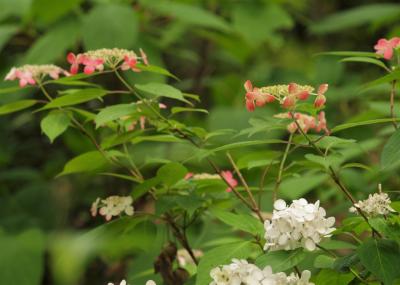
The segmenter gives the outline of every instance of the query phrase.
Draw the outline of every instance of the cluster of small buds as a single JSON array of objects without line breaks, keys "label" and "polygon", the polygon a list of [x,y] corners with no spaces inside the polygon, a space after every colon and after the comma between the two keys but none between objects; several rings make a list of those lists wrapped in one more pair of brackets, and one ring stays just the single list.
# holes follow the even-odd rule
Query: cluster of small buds
[{"label": "cluster of small buds", "polygon": [[[139,121],[140,129],[143,130],[145,129],[146,122],[147,120],[146,116],[140,116],[139,120],[134,121],[129,125],[128,129],[129,131],[133,131],[138,123]],[[166,109],[167,107],[165,104],[161,103],[159,103],[159,108],[162,109]],[[128,116],[120,118],[123,120],[126,119],[129,119],[129,116]],[[136,104],[144,104],[140,101],[137,101]],[[136,109],[140,112],[141,111],[139,107]]]},{"label": "cluster of small buds", "polygon": [[316,118],[312,116],[297,112],[292,115],[290,112],[286,113],[281,113],[273,116],[277,118],[288,119],[295,119],[297,122],[292,122],[287,126],[287,130],[291,133],[295,133],[298,129],[298,125],[305,134],[311,129],[312,129],[318,132],[324,131],[327,134],[331,133],[327,127],[327,123],[325,115],[325,112],[321,111]]},{"label": "cluster of small buds", "polygon": [[190,179],[197,180],[216,179],[220,180],[222,176],[227,183],[231,186],[226,189],[226,192],[231,192],[233,187],[234,188],[238,185],[238,181],[234,178],[233,174],[231,171],[227,170],[228,171],[221,171],[221,175],[217,174],[213,174],[205,173],[195,174],[190,172],[186,174],[185,178],[186,180]]},{"label": "cluster of small buds", "polygon": [[[177,259],[178,263],[181,267],[185,267],[186,265],[191,264],[195,265],[195,263],[189,253],[186,249],[179,249],[177,252]],[[200,258],[205,254],[200,250],[196,249],[192,249],[195,258]]]},{"label": "cluster of small buds", "polygon": [[20,67],[13,67],[6,76],[4,80],[19,80],[19,86],[24,87],[27,85],[35,85],[47,76],[48,76],[54,79],[58,79],[61,73],[65,75],[65,76],[69,76],[69,73],[63,69],[55,65],[50,64],[46,65],[24,65]]},{"label": "cluster of small buds", "polygon": [[375,51],[376,49],[376,54],[382,55],[386,60],[390,60],[393,56],[393,50],[396,49],[400,48],[400,37],[394,37],[388,40],[383,38],[378,40],[378,41],[374,47]]},{"label": "cluster of small buds", "polygon": [[141,48],[139,57],[135,52],[124,49],[114,48],[112,49],[100,49],[78,54],[70,53],[67,56],[67,61],[71,64],[70,71],[72,75],[78,73],[80,64],[84,66],[83,70],[85,74],[93,74],[96,70],[101,71],[106,67],[114,69],[119,67],[123,70],[126,70],[130,69],[135,72],[141,72],[137,65],[140,61],[148,66],[148,61],[147,56]]},{"label": "cluster of small buds", "polygon": [[358,213],[356,207],[358,208],[367,216],[370,217],[375,217],[381,215],[387,215],[392,212],[396,211],[390,206],[391,202],[390,198],[387,193],[380,192],[382,193],[378,193],[370,194],[367,200],[358,201],[354,206],[356,206],[349,209],[351,213]]},{"label": "cluster of small buds", "polygon": [[310,251],[315,250],[317,244],[325,237],[329,237],[334,230],[333,226],[335,222],[335,217],[325,218],[326,212],[323,208],[319,206],[319,201],[313,204],[302,198],[298,200],[294,200],[290,206],[287,206],[284,200],[277,200],[274,204],[274,210],[271,220],[266,220],[264,224],[265,230],[265,237],[266,241],[264,249],[273,251],[278,250],[290,250],[302,247]]},{"label": "cluster of small buds", "polygon": [[132,216],[134,213],[134,209],[132,205],[133,201],[132,196],[110,196],[104,199],[97,198],[91,207],[91,213],[94,218],[98,213],[103,216],[104,216],[107,221],[111,220],[113,216],[118,216],[124,213],[129,216]]},{"label": "cluster of small buds", "polygon": [[328,89],[328,84],[321,84],[318,89],[317,93],[313,93],[314,89],[313,87],[306,85],[299,85],[295,83],[291,83],[287,85],[276,85],[257,88],[259,87],[254,87],[250,80],[247,80],[244,85],[246,92],[245,98],[247,111],[254,111],[256,107],[260,107],[272,102],[278,101],[284,109],[294,109],[298,100],[307,100],[311,95],[315,96],[314,105],[317,109],[323,107],[326,101],[325,93]]},{"label": "cluster of small buds", "polygon": [[314,285],[309,280],[311,276],[311,272],[307,270],[303,271],[300,277],[296,273],[292,273],[288,276],[285,272],[273,273],[271,266],[266,266],[263,270],[253,264],[249,264],[246,260],[233,259],[231,264],[217,267],[211,270],[210,275],[213,281],[209,285],[275,285]]}]

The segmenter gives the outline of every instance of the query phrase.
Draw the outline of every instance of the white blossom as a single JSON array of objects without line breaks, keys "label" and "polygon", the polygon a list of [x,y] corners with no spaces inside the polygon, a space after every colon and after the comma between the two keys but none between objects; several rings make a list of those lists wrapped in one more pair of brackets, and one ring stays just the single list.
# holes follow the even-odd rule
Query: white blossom
[{"label": "white blossom", "polygon": [[290,250],[301,247],[305,248],[310,251],[315,250],[317,244],[325,237],[329,237],[334,230],[333,226],[335,222],[335,217],[325,218],[326,212],[323,208],[319,206],[319,201],[313,204],[302,198],[298,200],[294,200],[290,206],[286,205],[285,201],[281,200],[277,200],[274,204],[274,209],[271,220],[266,220],[264,224],[265,230],[265,237],[266,241],[264,249],[273,251],[278,250]]},{"label": "white blossom", "polygon": [[92,205],[91,210],[92,216],[96,216],[98,211],[100,215],[104,216],[108,222],[114,216],[118,216],[124,213],[127,215],[132,216],[134,212],[134,209],[132,205],[133,201],[131,196],[110,196],[105,199],[101,200],[98,197]]},{"label": "white blossom", "polygon": [[211,270],[210,275],[213,281],[209,285],[312,285],[314,284],[309,282],[311,274],[308,270],[303,271],[300,277],[297,274],[293,273],[287,276],[285,272],[273,273],[272,269],[269,265],[262,270],[254,264],[250,264],[245,260],[233,259],[231,264],[217,267]]},{"label": "white blossom", "polygon": [[[126,284],[128,283],[124,280],[122,280],[119,285],[128,285],[130,284]],[[114,285],[114,283],[111,283],[111,282],[106,285]]]},{"label": "white blossom", "polygon": [[380,215],[386,215],[390,213],[396,211],[390,206],[391,202],[391,201],[387,193],[378,193],[370,194],[368,198],[369,199],[359,201],[354,205],[355,207],[351,207],[349,210],[354,213],[358,213],[356,207],[360,209],[366,216],[370,217],[374,217]]}]

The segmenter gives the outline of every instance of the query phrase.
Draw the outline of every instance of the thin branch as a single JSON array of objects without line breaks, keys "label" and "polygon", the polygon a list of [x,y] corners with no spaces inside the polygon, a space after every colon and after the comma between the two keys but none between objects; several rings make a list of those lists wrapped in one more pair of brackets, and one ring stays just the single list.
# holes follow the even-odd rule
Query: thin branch
[{"label": "thin branch", "polygon": [[284,168],[285,163],[288,155],[293,137],[293,133],[291,133],[287,144],[281,161],[277,178],[274,189],[273,194],[273,199],[274,203],[276,201],[280,185],[282,181],[282,176]]}]

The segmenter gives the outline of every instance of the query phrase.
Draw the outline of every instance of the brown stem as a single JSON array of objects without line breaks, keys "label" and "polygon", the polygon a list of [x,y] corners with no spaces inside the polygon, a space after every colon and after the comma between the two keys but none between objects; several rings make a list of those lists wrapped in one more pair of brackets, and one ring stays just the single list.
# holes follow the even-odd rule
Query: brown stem
[{"label": "brown stem", "polygon": [[166,214],[165,217],[166,217],[166,221],[171,227],[172,231],[174,235],[183,247],[187,250],[193,261],[196,265],[198,265],[198,261],[194,254],[193,250],[192,249],[189,244],[186,234],[185,230],[181,230],[172,217],[168,214]]},{"label": "brown stem", "polygon": [[264,222],[264,220],[262,216],[259,208],[257,202],[256,202],[252,193],[248,185],[239,169],[235,163],[232,157],[228,151],[226,154],[230,162],[239,178],[243,186],[249,197],[252,209],[252,211],[256,213],[261,222]]},{"label": "brown stem", "polygon": [[[354,204],[356,204],[356,200],[354,198],[341,181],[339,177],[331,165],[328,167],[329,171],[329,175],[339,188],[351,202],[352,204],[356,209],[359,214],[360,214],[370,227],[374,233],[376,233],[379,237],[383,236],[373,228],[370,224],[367,217],[359,207]],[[303,130],[294,116],[293,112],[289,112],[293,118],[298,130],[309,143],[321,156],[325,157],[325,155],[321,149],[315,144]]]}]

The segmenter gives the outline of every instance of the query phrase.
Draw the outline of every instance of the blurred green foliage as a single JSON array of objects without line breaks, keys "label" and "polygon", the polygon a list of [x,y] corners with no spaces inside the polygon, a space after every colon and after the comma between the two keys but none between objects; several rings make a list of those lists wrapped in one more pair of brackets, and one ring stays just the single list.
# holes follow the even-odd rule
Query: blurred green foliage
[{"label": "blurred green foliage", "polygon": [[[267,108],[256,113],[249,122],[250,116],[243,106],[243,82],[248,79],[260,84],[295,82],[309,84],[330,83],[327,116],[330,125],[381,118],[389,115],[388,88],[378,87],[360,92],[359,85],[379,76],[379,67],[366,67],[352,63],[339,63],[332,57],[313,56],[319,52],[337,50],[370,50],[378,38],[400,34],[400,4],[377,1],[256,0],[252,1],[180,0],[171,1],[141,0],[0,0],[0,73],[3,78],[12,66],[30,63],[56,63],[66,68],[65,57],[68,51],[76,52],[99,48],[114,47],[133,49],[144,48],[152,63],[165,67],[179,77],[180,81],[158,75],[151,75],[154,82],[168,82],[189,93],[201,95],[200,107],[209,110],[209,115],[198,113],[182,113],[177,116],[209,130],[253,128],[241,136],[256,132],[252,138],[263,140],[285,136],[281,131],[259,132],[265,125],[265,120],[275,112]],[[0,118],[0,284],[105,284],[106,280],[120,280],[125,275],[134,284],[141,284],[153,275],[152,264],[167,236],[165,229],[138,219],[126,229],[127,221],[122,219],[90,230],[101,223],[92,219],[88,210],[95,197],[111,194],[117,189],[127,193],[132,187],[131,183],[110,177],[72,176],[53,179],[63,168],[64,163],[73,157],[93,148],[71,127],[54,145],[40,133],[39,124],[42,115],[24,112]],[[398,191],[400,181],[394,170],[383,172],[379,170],[377,154],[391,130],[382,125],[371,128],[359,128],[341,132],[341,136],[359,140],[360,144],[345,149],[339,158],[343,162],[350,160],[372,165],[373,171],[366,172],[350,166],[341,173],[350,189],[361,196],[374,191],[377,182],[382,182]],[[311,168],[305,175],[288,177],[282,184],[282,194],[288,198],[297,198],[305,194],[318,197],[331,207],[330,212],[338,214],[348,207],[324,174],[317,173],[315,165],[320,163],[310,156],[301,162]],[[138,144],[132,152],[140,161],[147,162],[145,171],[154,175],[155,158],[178,161],[187,159],[193,169],[207,169],[203,162],[191,158],[191,149],[186,144],[153,143]],[[193,245],[205,249],[234,240],[226,236],[227,227],[205,220],[188,233]],[[242,168],[251,179],[260,172],[251,168],[269,163],[268,156],[279,148],[273,145],[267,150],[255,143],[251,152],[240,149],[234,151],[235,157],[241,157]],[[12,90],[0,95],[0,104],[36,97],[35,92]],[[149,81],[149,75],[136,74],[127,78],[134,83]],[[240,137],[214,138],[221,145],[238,141]],[[100,159],[94,155],[74,162],[79,165]],[[43,127],[50,138],[64,130]],[[111,87],[119,84],[105,75],[101,81]],[[227,166],[227,161],[215,153],[221,164]],[[52,120],[65,120],[54,112]],[[270,201],[265,201],[264,209],[270,209]],[[3,88],[15,85],[1,82]],[[128,262],[123,262],[125,257],[134,257]],[[106,227],[110,227],[106,234],[101,231]],[[210,235],[215,240],[208,245]],[[164,175],[160,168],[158,175]]]}]

